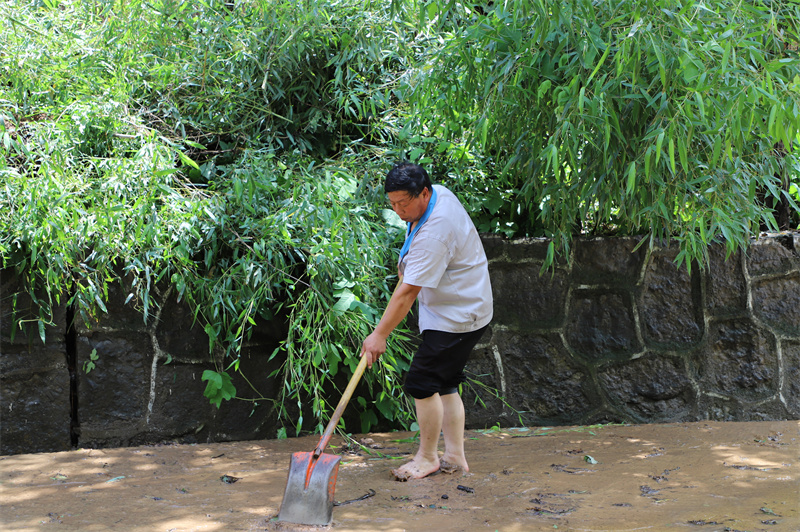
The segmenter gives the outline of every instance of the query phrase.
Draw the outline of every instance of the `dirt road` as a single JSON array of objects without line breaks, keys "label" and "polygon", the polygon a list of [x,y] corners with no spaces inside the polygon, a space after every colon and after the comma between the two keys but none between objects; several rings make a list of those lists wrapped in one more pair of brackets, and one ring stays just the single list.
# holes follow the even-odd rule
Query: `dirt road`
[{"label": "dirt road", "polygon": [[[518,531],[557,530],[592,531],[666,530],[719,531],[800,531],[800,421],[724,423],[705,422],[661,425],[530,428],[467,432],[466,448],[471,470],[468,474],[439,475],[403,483],[392,480],[389,471],[416,449],[409,433],[357,435],[363,446],[344,447],[342,439],[336,436],[328,450],[343,453],[335,496],[340,505],[334,508],[332,531]],[[317,438],[303,438],[202,445],[164,445],[0,457],[0,529],[12,531],[141,531],[320,530],[277,522],[292,451],[312,451]]]}]

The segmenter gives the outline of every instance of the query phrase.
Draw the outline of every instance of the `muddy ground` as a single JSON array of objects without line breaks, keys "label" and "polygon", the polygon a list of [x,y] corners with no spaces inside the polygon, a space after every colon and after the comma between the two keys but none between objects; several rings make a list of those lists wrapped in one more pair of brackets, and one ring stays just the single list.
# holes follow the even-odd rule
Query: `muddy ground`
[{"label": "muddy ground", "polygon": [[800,421],[728,423],[707,422],[657,425],[532,428],[467,432],[466,448],[471,470],[468,474],[442,474],[403,483],[392,480],[389,471],[416,449],[408,433],[358,435],[364,446],[345,447],[341,438],[335,436],[328,450],[343,453],[335,493],[336,506],[331,527],[296,526],[277,521],[292,451],[312,451],[317,442],[315,437],[202,445],[164,445],[0,457],[0,529],[12,531],[228,531],[321,530],[344,531],[525,531],[548,530],[603,531],[651,530],[734,531],[800,531]]}]

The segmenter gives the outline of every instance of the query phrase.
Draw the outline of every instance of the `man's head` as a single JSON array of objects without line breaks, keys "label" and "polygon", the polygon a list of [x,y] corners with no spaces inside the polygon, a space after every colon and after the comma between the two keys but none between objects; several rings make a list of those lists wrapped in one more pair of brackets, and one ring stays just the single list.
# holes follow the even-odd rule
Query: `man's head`
[{"label": "man's head", "polygon": [[394,166],[387,174],[384,187],[392,207],[401,219],[407,222],[416,222],[421,218],[427,208],[432,192],[432,184],[426,171],[420,165],[404,162]]},{"label": "man's head", "polygon": [[387,174],[384,187],[386,193],[398,191],[405,191],[411,196],[415,197],[420,195],[425,187],[432,191],[432,185],[428,174],[425,169],[416,164],[408,162],[403,162],[395,165]]}]

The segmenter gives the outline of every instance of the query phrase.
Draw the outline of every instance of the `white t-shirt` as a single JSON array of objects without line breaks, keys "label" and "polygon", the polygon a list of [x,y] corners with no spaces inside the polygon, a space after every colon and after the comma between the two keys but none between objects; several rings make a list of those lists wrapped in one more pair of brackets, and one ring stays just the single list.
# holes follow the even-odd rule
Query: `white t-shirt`
[{"label": "white t-shirt", "polygon": [[415,236],[402,262],[403,282],[422,287],[418,296],[420,331],[435,330],[450,332],[471,332],[479,329],[490,323],[493,313],[493,301],[487,259],[478,233],[468,214],[455,195],[444,186],[434,185],[437,195],[437,200],[432,212]]}]

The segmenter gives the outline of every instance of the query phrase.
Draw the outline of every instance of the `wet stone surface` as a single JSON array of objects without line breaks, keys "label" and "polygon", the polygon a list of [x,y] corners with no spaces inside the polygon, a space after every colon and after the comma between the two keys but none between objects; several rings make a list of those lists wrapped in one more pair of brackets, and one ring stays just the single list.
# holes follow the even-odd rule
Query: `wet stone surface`
[{"label": "wet stone surface", "polygon": [[668,420],[681,411],[685,417],[692,410],[693,391],[682,360],[676,357],[649,355],[616,367],[612,367],[599,374],[598,378],[611,398],[612,403],[625,410],[634,418]]},{"label": "wet stone surface", "polygon": [[749,320],[738,319],[718,322],[713,325],[710,334],[710,345],[699,361],[701,378],[704,389],[725,396],[733,396],[752,401],[769,398],[777,389],[778,363],[775,337],[761,329]]},{"label": "wet stone surface", "polygon": [[696,268],[691,276],[685,268],[679,269],[675,267],[673,254],[657,254],[652,259],[646,271],[643,292],[640,302],[642,326],[642,332],[648,345],[675,348],[684,348],[696,345],[702,336],[702,322],[699,301],[699,287]]},{"label": "wet stone surface", "polygon": [[574,291],[570,303],[569,326],[566,331],[566,338],[570,348],[590,360],[597,360],[605,358],[618,358],[635,353],[642,348],[637,338],[634,318],[628,298],[625,293],[611,293],[588,289]]}]

